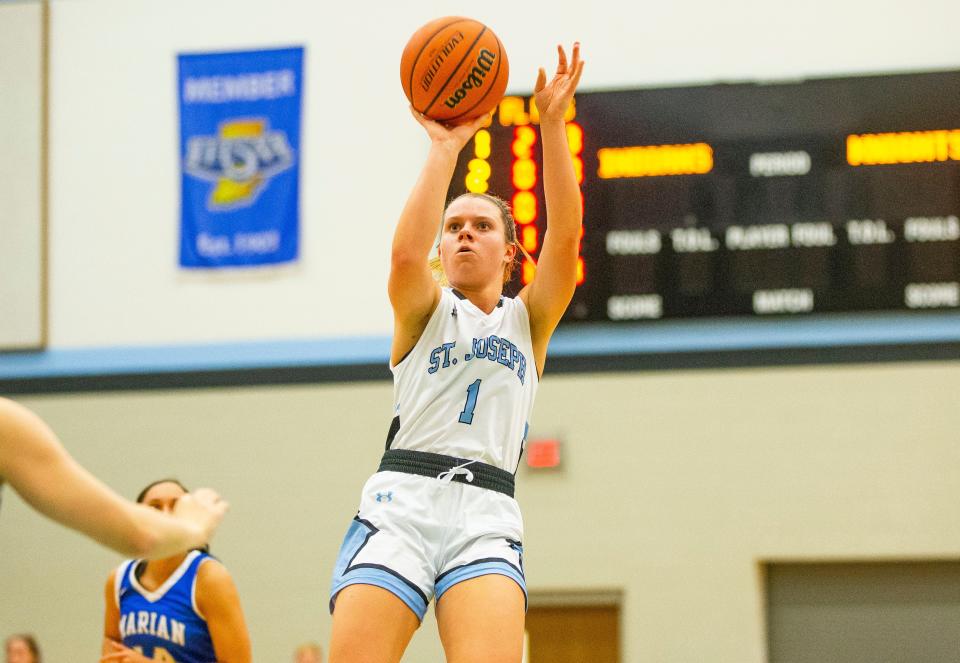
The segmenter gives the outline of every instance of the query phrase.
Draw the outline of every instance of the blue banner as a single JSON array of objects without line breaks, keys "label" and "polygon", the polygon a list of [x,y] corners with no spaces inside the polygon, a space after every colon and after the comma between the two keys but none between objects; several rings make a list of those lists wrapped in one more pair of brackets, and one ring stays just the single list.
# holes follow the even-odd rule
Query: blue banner
[{"label": "blue banner", "polygon": [[180,265],[192,268],[211,268],[285,263],[297,259],[299,232],[299,163],[303,48],[275,50],[179,55],[180,152],[182,172]]}]

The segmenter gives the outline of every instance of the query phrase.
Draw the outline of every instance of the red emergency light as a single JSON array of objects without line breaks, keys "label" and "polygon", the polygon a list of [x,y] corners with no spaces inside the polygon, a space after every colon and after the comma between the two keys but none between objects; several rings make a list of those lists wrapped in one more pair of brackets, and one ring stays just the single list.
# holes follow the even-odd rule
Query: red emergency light
[{"label": "red emergency light", "polygon": [[530,440],[527,444],[526,455],[528,467],[536,469],[555,468],[560,466],[560,441],[557,439],[538,439],[536,440]]}]

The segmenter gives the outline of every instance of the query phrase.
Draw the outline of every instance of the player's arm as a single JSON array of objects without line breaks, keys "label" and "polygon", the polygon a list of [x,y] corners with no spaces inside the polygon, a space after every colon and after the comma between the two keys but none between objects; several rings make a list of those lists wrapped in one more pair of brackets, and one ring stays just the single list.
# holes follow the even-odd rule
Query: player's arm
[{"label": "player's arm", "polygon": [[48,426],[28,409],[0,397],[0,474],[27,503],[45,515],[125,555],[143,558],[163,558],[207,543],[228,506],[212,491],[202,489],[180,499],[172,517],[145,506],[135,504],[119,496],[84,469],[67,453]]},{"label": "player's arm", "polygon": [[238,593],[230,574],[223,565],[215,560],[209,559],[200,564],[197,574],[197,607],[207,624],[215,650],[217,663],[248,663],[252,660],[251,647]]},{"label": "player's arm", "polygon": [[538,371],[542,372],[549,339],[572,298],[576,285],[576,271],[582,220],[581,196],[568,146],[564,116],[579,82],[584,62],[580,59],[579,44],[575,43],[569,64],[562,46],[558,47],[559,61],[555,74],[548,84],[544,70],[540,69],[535,88],[535,101],[540,114],[540,127],[543,157],[543,184],[548,224],[533,281],[521,291],[520,296],[528,308],[534,350]]},{"label": "player's arm", "polygon": [[426,130],[431,142],[426,161],[402,211],[395,230],[392,248],[388,291],[395,318],[395,328],[390,363],[394,365],[415,345],[438,303],[440,291],[428,265],[428,258],[440,225],[448,191],[460,151],[486,120],[483,116],[471,122],[450,127],[440,124],[412,111],[415,118]]},{"label": "player's arm", "polygon": [[120,613],[116,598],[116,591],[115,586],[116,574],[114,571],[108,578],[106,584],[104,598],[105,602],[104,621],[103,639],[101,653],[101,657],[113,653],[112,644],[122,642],[122,635],[119,628],[120,617]]},{"label": "player's arm", "polygon": [[120,614],[115,591],[115,585],[116,573],[112,573],[107,581],[105,591],[105,608],[104,633],[99,663],[149,663],[149,660],[137,651],[122,645],[122,635],[119,628]]}]

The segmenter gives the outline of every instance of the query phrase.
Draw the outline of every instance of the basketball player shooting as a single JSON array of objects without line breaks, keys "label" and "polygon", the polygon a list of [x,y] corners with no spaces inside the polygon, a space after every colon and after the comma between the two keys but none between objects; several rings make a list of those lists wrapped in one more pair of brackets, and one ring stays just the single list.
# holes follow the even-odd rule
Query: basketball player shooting
[{"label": "basketball player shooting", "polygon": [[[556,72],[549,81],[541,68],[535,86],[543,153],[543,180],[548,226],[534,279],[514,299],[502,296],[515,266],[519,247],[509,205],[491,195],[466,193],[443,207],[459,154],[486,118],[448,127],[413,111],[431,141],[427,158],[395,228],[388,290],[395,321],[390,362],[395,384],[395,414],[380,467],[363,488],[359,511],[345,537],[334,572],[331,599],[333,618],[330,663],[399,661],[434,596],[440,636],[448,662],[519,663],[522,655],[526,594],[522,557],[523,523],[514,494],[514,479],[550,338],[574,294],[582,217],[581,198],[567,143],[564,116],[580,80],[584,64],[576,43],[569,62],[561,46]],[[448,288],[439,285],[427,264],[440,222],[439,260]]]}]

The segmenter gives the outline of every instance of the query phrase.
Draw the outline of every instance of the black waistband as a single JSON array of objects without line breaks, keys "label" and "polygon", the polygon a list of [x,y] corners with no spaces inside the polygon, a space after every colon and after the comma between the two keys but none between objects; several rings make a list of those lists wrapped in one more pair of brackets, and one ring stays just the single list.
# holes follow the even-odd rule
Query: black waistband
[{"label": "black waistband", "polygon": [[499,492],[512,498],[514,494],[514,477],[509,471],[484,463],[435,453],[398,449],[390,449],[384,453],[378,471],[393,471],[436,478],[440,475],[458,466],[463,466],[472,473],[472,481],[468,481],[468,476],[460,473],[451,476],[451,480]]}]

